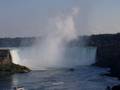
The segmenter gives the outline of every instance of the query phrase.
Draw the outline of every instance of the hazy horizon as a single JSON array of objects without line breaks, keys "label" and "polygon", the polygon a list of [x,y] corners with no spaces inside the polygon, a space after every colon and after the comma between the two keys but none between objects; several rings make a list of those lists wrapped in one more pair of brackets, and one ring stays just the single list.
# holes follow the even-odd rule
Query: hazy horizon
[{"label": "hazy horizon", "polygon": [[49,33],[53,32],[53,30],[47,28],[50,27],[48,22],[50,22],[51,18],[55,18],[55,17],[64,15],[68,16],[73,8],[75,8],[79,9],[80,13],[78,15],[75,19],[75,27],[79,35],[89,35],[94,34],[113,33],[119,33],[120,25],[120,9],[119,11],[120,6],[119,5],[120,1],[118,0],[99,0],[101,1],[95,0],[50,0],[0,0],[0,37],[25,37],[42,36],[46,35],[46,32]]}]

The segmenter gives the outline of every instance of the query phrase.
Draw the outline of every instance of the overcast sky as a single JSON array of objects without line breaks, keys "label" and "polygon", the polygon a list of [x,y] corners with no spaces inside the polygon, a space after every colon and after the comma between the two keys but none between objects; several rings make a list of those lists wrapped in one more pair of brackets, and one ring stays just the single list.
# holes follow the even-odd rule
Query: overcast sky
[{"label": "overcast sky", "polygon": [[86,34],[105,33],[115,33],[120,32],[120,0],[0,0],[0,37],[4,37],[29,36],[39,36],[43,35],[46,30],[47,25],[50,18],[53,18],[61,13],[68,15],[72,8],[76,8],[80,9],[80,13],[76,19],[75,20],[76,30],[77,28],[78,33]]}]

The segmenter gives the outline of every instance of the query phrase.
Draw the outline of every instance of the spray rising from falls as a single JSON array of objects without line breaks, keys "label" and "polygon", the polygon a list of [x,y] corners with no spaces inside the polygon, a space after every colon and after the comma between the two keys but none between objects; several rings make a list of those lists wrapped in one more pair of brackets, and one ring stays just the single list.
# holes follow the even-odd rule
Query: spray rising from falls
[{"label": "spray rising from falls", "polygon": [[38,39],[36,39],[36,44],[35,42],[34,46],[30,47],[15,49],[12,50],[11,53],[13,57],[13,61],[16,63],[22,64],[35,69],[41,69],[41,67],[60,67],[67,66],[84,65],[88,65],[94,62],[95,58],[96,49],[94,48],[80,47],[76,48],[71,48],[67,47],[67,43],[68,43],[72,40],[77,39],[78,36],[77,31],[75,28],[75,22],[74,20],[77,15],[78,15],[79,11],[79,9],[77,8],[72,9],[72,11],[73,12],[68,15],[60,15],[55,18],[51,19],[49,26],[48,24],[48,28],[49,28],[45,34],[40,40]]}]

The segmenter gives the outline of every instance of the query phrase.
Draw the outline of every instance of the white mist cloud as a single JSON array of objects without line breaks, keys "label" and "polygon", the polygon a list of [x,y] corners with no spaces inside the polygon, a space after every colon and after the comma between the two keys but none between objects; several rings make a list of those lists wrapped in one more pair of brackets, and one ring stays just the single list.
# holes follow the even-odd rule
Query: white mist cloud
[{"label": "white mist cloud", "polygon": [[[72,13],[64,14],[64,13],[59,15],[55,17],[50,19],[49,24],[48,26],[47,24],[48,29],[46,33],[41,39],[37,39],[35,45],[33,47],[25,48],[22,49],[18,52],[20,56],[21,62],[19,63],[30,67],[35,69],[39,69],[49,67],[61,67],[63,66],[68,67],[68,65],[72,66],[72,64],[74,65],[79,65],[78,64],[78,61],[74,62],[74,64],[73,63],[74,58],[73,59],[73,60],[67,60],[66,55],[67,50],[68,48],[66,46],[67,43],[72,40],[77,39],[78,33],[75,27],[75,18],[79,13],[79,8],[73,8],[71,12]],[[79,51],[84,53],[83,49],[82,51]],[[82,56],[82,58],[85,57],[87,56]],[[83,64],[84,63],[79,62],[81,64]],[[81,55],[83,55],[82,53]],[[87,63],[88,65],[88,62]],[[85,62],[84,64],[85,65]]]},{"label": "white mist cloud", "polygon": [[47,27],[48,27],[48,29],[46,33],[41,39],[42,40],[38,40],[37,38],[35,45],[33,47],[24,49],[22,53],[20,53],[21,56],[19,57],[23,57],[21,59],[21,64],[23,64],[31,67],[31,66],[35,68],[38,67],[45,67],[56,66],[60,66],[62,65],[61,60],[62,59],[63,59],[65,47],[66,43],[73,39],[77,38],[77,32],[75,28],[75,23],[74,19],[79,12],[77,8],[73,8],[71,12],[67,15],[61,14],[55,17],[50,19],[49,24]]},{"label": "white mist cloud", "polygon": [[72,14],[74,15],[72,16],[77,16],[80,12],[80,8],[76,8],[78,7],[71,9],[73,10]]}]

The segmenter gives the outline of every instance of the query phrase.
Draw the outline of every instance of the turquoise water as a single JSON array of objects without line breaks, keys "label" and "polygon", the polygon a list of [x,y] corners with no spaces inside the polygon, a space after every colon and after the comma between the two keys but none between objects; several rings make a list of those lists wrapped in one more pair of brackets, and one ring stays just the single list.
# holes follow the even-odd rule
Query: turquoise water
[{"label": "turquoise water", "polygon": [[21,74],[17,74],[10,76],[9,76],[5,78],[0,78],[0,90],[13,90],[11,89],[15,86],[24,86],[25,90],[105,90],[106,86],[110,86],[115,85],[120,83],[116,78],[113,78],[101,75],[102,74],[106,72],[106,70],[101,68],[95,67],[82,66],[80,67],[76,67],[75,71],[72,72],[67,69],[53,69],[37,71],[33,71],[29,73]]}]

